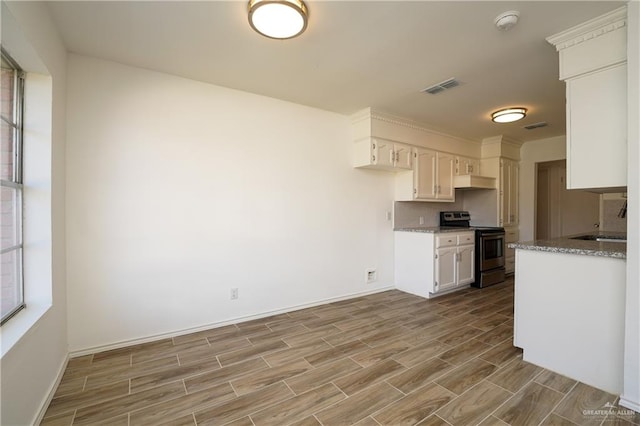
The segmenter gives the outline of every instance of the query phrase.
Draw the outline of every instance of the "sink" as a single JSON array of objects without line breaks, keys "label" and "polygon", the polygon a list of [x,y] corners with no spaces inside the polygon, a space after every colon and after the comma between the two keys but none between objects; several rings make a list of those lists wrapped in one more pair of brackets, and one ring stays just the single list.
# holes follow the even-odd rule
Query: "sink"
[{"label": "sink", "polygon": [[607,242],[627,243],[626,237],[621,236],[607,235],[581,235],[583,236],[570,237],[570,239],[590,241]]}]

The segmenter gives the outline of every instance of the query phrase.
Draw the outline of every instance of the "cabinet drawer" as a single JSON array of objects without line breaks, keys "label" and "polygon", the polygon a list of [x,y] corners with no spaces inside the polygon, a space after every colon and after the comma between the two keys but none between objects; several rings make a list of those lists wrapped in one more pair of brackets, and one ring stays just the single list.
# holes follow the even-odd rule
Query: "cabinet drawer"
[{"label": "cabinet drawer", "polygon": [[468,233],[465,233],[457,235],[457,245],[471,245],[475,244],[475,239],[473,231]]},{"label": "cabinet drawer", "polygon": [[505,242],[508,243],[517,242],[519,239],[519,230],[517,229],[511,229],[507,228],[506,230],[505,228]]},{"label": "cabinet drawer", "polygon": [[457,234],[453,233],[445,233],[441,234],[437,234],[435,238],[435,247],[438,248],[443,247],[456,246],[457,244]]}]

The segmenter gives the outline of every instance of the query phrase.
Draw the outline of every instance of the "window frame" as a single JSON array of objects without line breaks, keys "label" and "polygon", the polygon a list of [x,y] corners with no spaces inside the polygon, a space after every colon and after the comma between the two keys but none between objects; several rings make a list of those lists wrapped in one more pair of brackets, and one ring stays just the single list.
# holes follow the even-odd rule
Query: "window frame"
[{"label": "window frame", "polygon": [[12,247],[0,248],[1,255],[15,251],[17,256],[15,277],[18,282],[18,287],[20,302],[0,319],[0,327],[6,323],[19,312],[26,307],[24,293],[24,264],[23,260],[24,248],[24,238],[23,233],[24,219],[23,215],[24,195],[23,172],[23,152],[24,130],[23,122],[24,104],[25,72],[9,54],[0,46],[1,59],[15,70],[13,90],[13,122],[0,115],[0,119],[13,129],[13,175],[10,180],[0,179],[0,186],[15,189],[17,196],[15,216],[17,217],[16,223],[17,227],[16,233],[17,241]]}]

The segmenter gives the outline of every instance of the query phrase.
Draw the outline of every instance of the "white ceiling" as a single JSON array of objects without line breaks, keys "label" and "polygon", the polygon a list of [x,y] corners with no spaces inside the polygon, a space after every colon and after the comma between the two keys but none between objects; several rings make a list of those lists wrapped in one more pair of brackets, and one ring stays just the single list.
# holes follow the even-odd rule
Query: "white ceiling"
[{"label": "white ceiling", "polygon": [[[476,140],[500,134],[523,141],[565,134],[564,83],[558,81],[558,56],[554,48],[545,41],[546,37],[621,6],[625,2],[611,1],[327,1],[308,1],[309,25],[303,36],[290,40],[272,40],[260,36],[247,25],[246,1],[154,2],[75,1],[47,3],[69,51],[281,99],[348,115],[368,107],[424,123],[437,130]],[[524,120],[509,124],[494,124],[488,117],[493,110],[509,106],[526,106],[530,112]],[[508,32],[499,32],[492,22],[502,12],[514,9],[521,12],[520,23]],[[461,86],[437,95],[422,94],[420,90],[451,77],[461,80]],[[549,127],[528,131],[521,126],[547,120]]]}]

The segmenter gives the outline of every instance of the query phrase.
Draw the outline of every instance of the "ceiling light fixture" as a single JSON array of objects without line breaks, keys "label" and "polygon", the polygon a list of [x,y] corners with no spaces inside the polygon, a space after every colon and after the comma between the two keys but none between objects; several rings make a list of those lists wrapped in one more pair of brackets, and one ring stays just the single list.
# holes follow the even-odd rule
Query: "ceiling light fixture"
[{"label": "ceiling light fixture", "polygon": [[516,121],[523,119],[526,115],[527,109],[522,107],[515,107],[501,110],[492,113],[491,117],[493,122],[500,123],[508,123]]},{"label": "ceiling light fixture", "polygon": [[287,39],[295,37],[301,34],[307,28],[307,9],[304,3],[300,0],[250,0],[248,6],[248,17],[251,27],[260,34],[273,39]]}]

